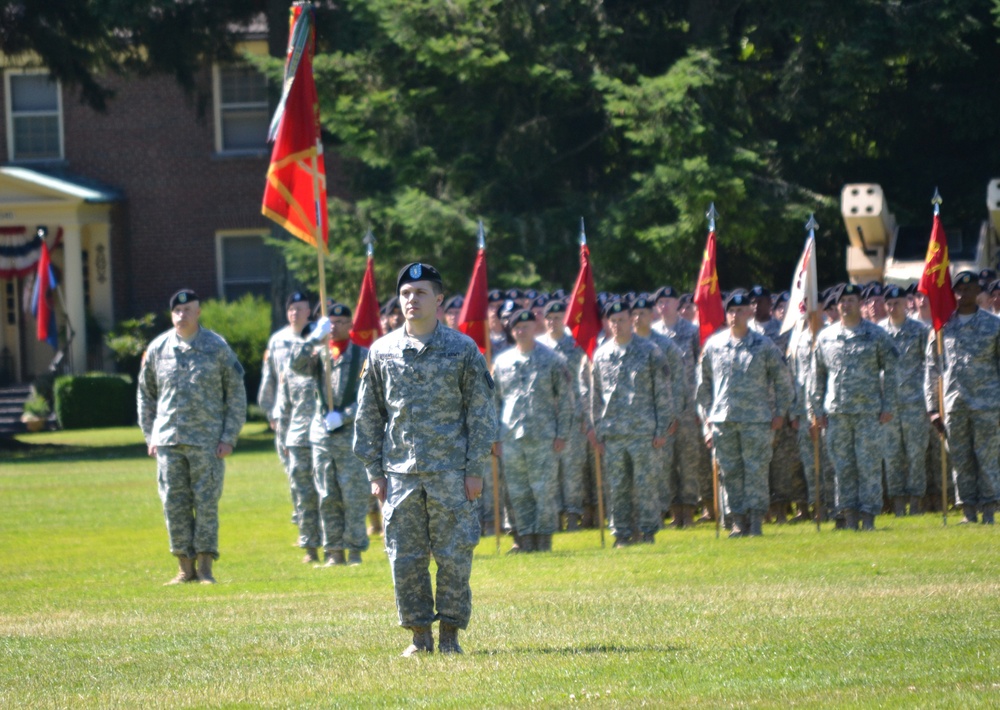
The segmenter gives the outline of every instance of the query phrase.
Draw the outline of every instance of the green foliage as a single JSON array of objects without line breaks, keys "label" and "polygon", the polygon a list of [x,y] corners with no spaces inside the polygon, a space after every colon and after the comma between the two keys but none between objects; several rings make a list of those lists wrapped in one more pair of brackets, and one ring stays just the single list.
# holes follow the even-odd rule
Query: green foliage
[{"label": "green foliage", "polygon": [[270,307],[262,298],[247,294],[235,301],[208,300],[201,302],[201,325],[221,335],[233,350],[244,369],[248,400],[253,400],[259,388],[261,377],[263,354],[266,348],[271,326]]},{"label": "green foliage", "polygon": [[32,394],[24,403],[23,410],[25,415],[39,419],[44,419],[48,417],[51,412],[51,408],[47,399],[43,396],[39,394]]},{"label": "green foliage", "polygon": [[74,375],[59,376],[55,382],[55,412],[60,427],[64,429],[76,429],[123,426],[136,422],[136,406],[134,381],[127,375],[109,375],[102,373],[90,373],[82,376]]},{"label": "green foliage", "polygon": [[140,318],[121,320],[105,338],[105,343],[111,352],[117,367],[118,371],[130,375],[135,382],[140,370],[142,356],[150,341],[161,331],[166,327],[155,313],[148,313]]}]

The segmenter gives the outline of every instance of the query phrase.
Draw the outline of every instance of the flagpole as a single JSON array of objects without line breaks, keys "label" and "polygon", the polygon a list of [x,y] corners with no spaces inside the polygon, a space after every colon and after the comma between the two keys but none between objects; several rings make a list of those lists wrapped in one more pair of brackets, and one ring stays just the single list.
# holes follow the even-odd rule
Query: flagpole
[{"label": "flagpole", "polygon": [[[815,416],[811,419],[811,438],[813,443],[814,463],[815,517],[816,531],[821,532],[822,510],[822,486],[821,463],[821,431]],[[810,348],[810,361],[815,351],[818,331],[820,327],[818,309],[808,312],[811,337]],[[815,231],[819,226],[815,219],[814,214],[811,214],[806,226],[815,253]],[[809,301],[808,294],[805,301]]]},{"label": "flagpole", "polygon": [[[939,419],[941,426],[938,431],[941,451],[940,455],[941,463],[941,492],[942,526],[947,527],[947,463],[946,434],[944,426],[945,416],[944,375],[944,364],[943,341],[940,329],[935,329],[936,348],[939,366],[938,388],[939,410]],[[943,202],[937,187],[932,197],[933,213],[935,219],[940,217],[940,206]]]},{"label": "flagpole", "polygon": [[[499,466],[500,455],[490,455],[493,493],[494,533],[496,554],[501,555],[501,516]],[[489,317],[488,312],[485,337],[485,356],[488,369],[492,376],[493,371],[492,350],[492,343],[488,327]],[[477,233],[478,249],[485,253],[486,246],[485,241],[485,230],[482,220],[479,220]]]},{"label": "flagpole", "polygon": [[[321,142],[317,140],[317,153],[312,154],[311,161],[315,219],[314,236],[317,252],[319,297],[321,306],[320,318],[329,318],[326,293],[325,264],[324,260],[325,242],[321,235],[322,217],[321,212],[319,174],[317,160],[318,151],[321,150]],[[321,353],[323,363],[325,400],[329,411],[334,410],[331,373],[332,364],[329,338],[325,338]]]},{"label": "flagpole", "polygon": [[[605,537],[605,517],[603,491],[603,481],[600,445],[594,447],[595,481],[598,509],[598,524],[600,532],[600,541],[602,549],[606,546]],[[591,410],[591,417],[593,418],[594,373],[592,361],[588,358],[588,369],[590,384]],[[582,247],[586,245],[586,239],[584,218],[581,216],[579,242]]]}]

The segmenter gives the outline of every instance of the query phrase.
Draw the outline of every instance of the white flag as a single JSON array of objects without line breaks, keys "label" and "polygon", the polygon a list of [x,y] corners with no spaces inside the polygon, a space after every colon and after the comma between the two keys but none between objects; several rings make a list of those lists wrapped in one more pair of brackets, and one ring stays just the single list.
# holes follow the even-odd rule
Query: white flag
[{"label": "white flag", "polygon": [[790,295],[786,312],[780,332],[784,333],[793,329],[796,325],[808,320],[809,315],[819,310],[815,255],[815,237],[811,234],[807,239],[802,255],[795,270],[790,290]]}]

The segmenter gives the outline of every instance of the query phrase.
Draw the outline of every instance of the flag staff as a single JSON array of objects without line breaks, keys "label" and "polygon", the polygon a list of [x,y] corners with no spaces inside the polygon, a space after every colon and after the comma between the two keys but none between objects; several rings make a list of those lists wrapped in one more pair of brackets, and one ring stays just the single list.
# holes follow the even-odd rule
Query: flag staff
[{"label": "flag staff", "polygon": [[[815,521],[817,533],[821,531],[822,509],[821,464],[820,440],[821,432],[815,415],[811,421],[810,433],[813,445],[814,461],[815,505]],[[819,310],[813,310],[808,313],[811,334],[810,353],[815,352],[817,334],[819,329]],[[813,244],[815,241],[815,231],[819,226],[812,212],[805,226],[808,232],[809,239]]]},{"label": "flag staff", "polygon": [[[595,484],[598,507],[598,525],[600,532],[601,547],[605,548],[605,518],[603,492],[603,478],[600,445],[594,447],[595,480]],[[579,244],[584,249],[587,244],[584,219],[581,215],[580,222]],[[592,360],[588,358],[588,371],[590,382],[590,396],[592,401],[593,399],[594,385],[594,376]],[[591,402],[591,408],[593,411],[593,401]]]},{"label": "flag staff", "polygon": [[[495,446],[490,458],[491,464],[491,475],[493,494],[494,533],[496,553],[501,555],[501,516],[499,468],[499,460],[503,450]],[[485,357],[488,369],[492,375],[493,370],[492,349],[492,343],[487,325],[485,336]],[[477,229],[477,247],[480,253],[485,254],[486,247],[485,238],[485,228],[482,220],[480,218]],[[487,324],[490,319],[487,314]]]},{"label": "flag staff", "polygon": [[[722,510],[721,499],[721,492],[719,470],[719,466],[715,448],[713,444],[712,451],[713,502],[715,522],[715,536],[717,540],[720,537],[724,514]],[[711,202],[708,210],[705,215],[708,220],[708,231],[713,234],[716,230],[716,220],[719,215],[715,207],[714,202]]]},{"label": "flag staff", "polygon": [[[945,414],[943,341],[940,328],[936,328],[935,332],[936,348],[938,361],[941,365],[939,369],[938,388],[939,414],[942,425],[938,432],[940,441],[941,479],[941,493],[942,525],[947,527],[947,449],[946,433],[943,425]],[[944,202],[936,186],[931,202],[933,206],[933,216],[935,221],[940,221],[940,206]],[[947,257],[946,253],[942,271],[947,283],[947,288],[951,288]]]}]

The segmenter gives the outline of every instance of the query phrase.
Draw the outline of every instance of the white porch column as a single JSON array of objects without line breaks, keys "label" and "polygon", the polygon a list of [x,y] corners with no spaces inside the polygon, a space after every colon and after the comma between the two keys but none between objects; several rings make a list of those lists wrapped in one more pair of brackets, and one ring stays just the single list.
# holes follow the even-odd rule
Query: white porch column
[{"label": "white porch column", "polygon": [[64,271],[63,276],[64,280],[65,310],[68,321],[75,335],[69,349],[70,369],[73,374],[84,374],[87,369],[87,352],[83,271],[81,234],[79,222],[63,224]]}]

